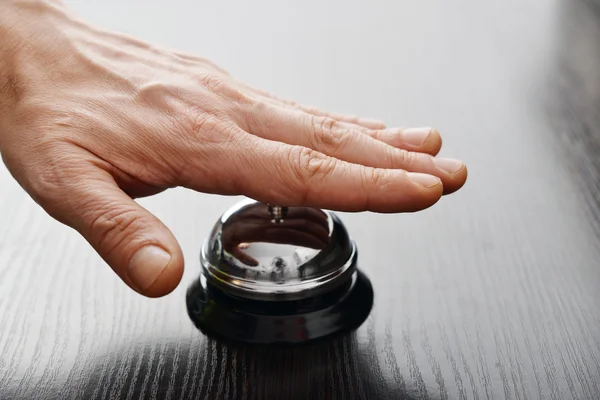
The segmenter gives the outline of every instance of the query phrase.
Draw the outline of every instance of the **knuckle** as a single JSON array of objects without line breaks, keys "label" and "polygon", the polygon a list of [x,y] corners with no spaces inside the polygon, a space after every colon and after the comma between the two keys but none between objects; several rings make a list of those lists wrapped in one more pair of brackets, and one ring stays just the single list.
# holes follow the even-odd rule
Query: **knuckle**
[{"label": "knuckle", "polygon": [[[208,167],[206,159],[211,159],[218,154],[227,154],[230,148],[239,144],[241,139],[240,131],[234,123],[217,114],[204,110],[188,109],[173,120],[174,129],[181,133],[183,140],[179,140],[169,145],[174,148],[168,153],[169,169],[173,174],[168,179],[178,182],[187,172],[193,166],[204,168]],[[193,157],[182,157],[181,154],[187,154]]]},{"label": "knuckle", "polygon": [[223,126],[219,129],[220,140],[220,144],[228,148],[233,147],[237,145],[245,145],[247,144],[244,137],[239,130],[233,123],[229,125]]},{"label": "knuckle", "polygon": [[238,86],[225,76],[221,76],[209,73],[200,75],[200,83],[210,91],[227,99],[240,103],[246,104],[250,104],[253,102],[251,98],[240,90]]},{"label": "knuckle", "polygon": [[370,130],[366,131],[368,135],[372,137],[374,139],[379,140],[381,141],[385,136],[385,132],[379,129],[372,129],[374,130]]},{"label": "knuckle", "polygon": [[380,168],[365,168],[365,172],[364,174],[366,183],[370,186],[374,185],[374,186],[378,187],[382,185],[387,181],[388,175],[388,171],[384,169]]},{"label": "knuckle", "polygon": [[[108,254],[118,247],[128,238],[137,231],[140,226],[141,220],[137,211],[129,208],[114,206],[109,206],[106,210],[98,214],[89,225],[89,230],[88,235],[93,238],[97,246],[106,254]],[[104,205],[98,204],[93,207],[101,207]],[[89,203],[86,207],[92,207]]]},{"label": "knuckle", "polygon": [[242,113],[246,127],[248,127],[250,131],[263,131],[270,136],[272,136],[276,133],[274,117],[276,112],[271,105],[264,101],[256,101],[253,105]]},{"label": "knuckle", "polygon": [[390,145],[385,144],[380,148],[382,149],[381,154],[382,165],[387,166],[394,168],[401,168],[404,166],[403,161],[406,157],[403,153],[403,150],[394,147]]},{"label": "knuckle", "polygon": [[201,140],[204,143],[217,143],[223,141],[222,127],[224,123],[220,117],[212,112],[194,107],[191,107],[180,114],[174,123],[175,125],[179,125],[179,130],[184,136],[193,141]]},{"label": "knuckle", "polygon": [[332,158],[312,149],[299,147],[295,149],[296,166],[301,175],[300,175],[303,182],[313,181],[316,179],[322,179],[331,174],[334,170],[336,166],[336,159]]},{"label": "knuckle", "polygon": [[214,134],[217,132],[220,125],[218,120],[215,115],[207,112],[196,112],[191,116],[190,121],[190,126],[189,131],[196,137],[200,137],[204,140],[208,139],[210,141],[214,138]]},{"label": "knuckle", "polygon": [[151,103],[162,103],[164,99],[172,95],[175,89],[174,87],[166,83],[159,81],[151,81],[147,82],[140,86],[135,95],[140,100],[144,102]]},{"label": "knuckle", "polygon": [[265,101],[258,101],[253,104],[252,114],[256,117],[260,118],[264,118],[271,114],[272,108],[270,104]]},{"label": "knuckle", "polygon": [[214,92],[219,92],[224,84],[224,79],[216,74],[210,73],[204,73],[199,75],[199,79],[201,84],[206,88]]},{"label": "knuckle", "polygon": [[328,132],[333,130],[336,121],[331,118],[327,117],[318,117],[312,116],[313,124],[314,134],[318,136],[322,136]]},{"label": "knuckle", "polygon": [[300,146],[293,146],[289,152],[288,157],[292,172],[293,179],[283,179],[279,186],[285,192],[284,197],[288,199],[292,199],[299,204],[305,204],[311,192],[315,190],[315,181],[321,180],[332,172],[335,165],[333,159],[322,154],[312,149]]},{"label": "knuckle", "polygon": [[71,152],[65,150],[63,146],[49,144],[44,141],[40,141],[36,146],[36,150],[37,154],[43,154],[44,161],[33,165],[32,168],[27,168],[28,172],[25,178],[25,185],[27,190],[34,200],[44,208],[51,214],[55,206],[56,199],[62,197],[61,192],[66,188],[77,182],[83,171],[83,166],[81,161],[77,158],[70,156]]},{"label": "knuckle", "polygon": [[405,167],[409,166],[412,162],[415,156],[415,153],[402,149],[398,149],[394,151],[393,161],[394,160],[395,160],[394,164],[400,167]]},{"label": "knuckle", "polygon": [[327,117],[315,118],[317,117],[312,117],[313,121],[313,136],[316,147],[321,148],[326,151],[333,152],[339,152],[347,145],[351,138],[351,134],[348,129],[339,126],[339,125],[334,119]]}]

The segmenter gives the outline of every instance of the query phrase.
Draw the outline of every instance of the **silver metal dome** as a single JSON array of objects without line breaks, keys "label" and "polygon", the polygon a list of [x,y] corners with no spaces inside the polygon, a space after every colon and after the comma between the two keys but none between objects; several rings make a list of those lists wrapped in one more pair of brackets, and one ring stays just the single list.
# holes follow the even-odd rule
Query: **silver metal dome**
[{"label": "silver metal dome", "polygon": [[246,199],[226,211],[215,225],[201,252],[202,271],[208,282],[216,286],[228,294],[243,298],[266,301],[278,301],[306,299],[334,289],[348,282],[356,268],[357,249],[339,218],[332,212],[306,207],[277,207]]}]

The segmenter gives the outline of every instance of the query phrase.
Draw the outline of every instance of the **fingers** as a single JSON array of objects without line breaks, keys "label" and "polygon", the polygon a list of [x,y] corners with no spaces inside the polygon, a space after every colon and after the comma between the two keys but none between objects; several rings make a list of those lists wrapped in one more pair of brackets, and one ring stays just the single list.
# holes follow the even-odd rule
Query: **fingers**
[{"label": "fingers", "polygon": [[[403,169],[407,171],[425,173],[439,177],[443,183],[445,193],[451,193],[459,189],[465,182],[467,173],[466,168],[462,162],[451,159],[435,158],[426,154],[399,149],[381,141],[356,129],[351,129],[347,125],[326,117],[318,117],[297,111],[286,109],[268,107],[254,118],[250,128],[252,133],[270,140],[278,140],[291,145],[297,145],[313,149],[329,156],[355,164],[388,169]],[[414,141],[413,147],[421,145],[432,135],[436,136],[433,130],[416,129],[400,132],[400,138],[406,142]]]},{"label": "fingers", "polygon": [[[77,179],[70,179],[62,185],[61,192],[69,193],[68,198],[54,199],[50,202],[51,214],[61,221],[77,230],[110,266],[131,288],[148,297],[159,297],[170,293],[179,283],[183,270],[183,256],[177,241],[167,227],[118,188],[111,175],[95,166],[84,161],[75,167],[69,166],[70,171],[77,169]],[[68,174],[69,170],[60,173]]]},{"label": "fingers", "polygon": [[260,89],[254,88],[244,84],[240,83],[247,91],[255,95],[259,100],[274,106],[284,107],[303,111],[312,115],[326,117],[334,119],[338,121],[352,124],[370,129],[385,129],[386,127],[385,123],[375,120],[364,118],[360,118],[356,116],[334,113],[316,109],[318,108],[303,105],[296,102],[280,98],[273,94]]},{"label": "fingers", "polygon": [[349,130],[358,130],[370,136],[391,146],[405,150],[429,154],[433,156],[437,155],[441,149],[442,145],[442,137],[436,129],[428,127],[404,128],[372,129],[368,129],[349,124],[343,123],[339,126],[342,126]]},{"label": "fingers", "polygon": [[275,145],[269,142],[263,146],[271,148],[269,160],[276,168],[264,169],[256,173],[266,175],[264,182],[269,181],[269,190],[256,192],[253,187],[248,187],[246,191],[258,197],[273,197],[273,204],[299,203],[316,207],[346,211],[406,212],[425,209],[437,202],[442,195],[443,187],[440,180],[432,175],[408,173],[404,171],[369,167],[340,160],[308,148],[300,146]]},{"label": "fingers", "polygon": [[[211,160],[196,161],[190,156],[190,165],[181,175],[181,185],[195,190],[206,191],[206,175],[214,176],[222,184],[219,193],[241,194],[266,203],[288,206],[308,206],[341,211],[412,212],[428,208],[439,200],[443,191],[441,180],[433,175],[407,172],[399,169],[374,168],[341,160],[303,146],[296,146],[262,139],[252,135],[240,133],[231,135],[231,139],[226,148],[211,153]],[[217,165],[216,160],[228,160],[219,164],[219,168],[207,172],[205,165],[210,164]]]}]

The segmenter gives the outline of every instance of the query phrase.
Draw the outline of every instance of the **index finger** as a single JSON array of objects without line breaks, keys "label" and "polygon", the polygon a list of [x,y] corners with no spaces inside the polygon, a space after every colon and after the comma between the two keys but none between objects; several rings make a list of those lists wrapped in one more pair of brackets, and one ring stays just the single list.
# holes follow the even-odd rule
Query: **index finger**
[{"label": "index finger", "polygon": [[[340,160],[303,146],[290,145],[261,138],[251,135],[242,133],[231,137],[231,143],[221,151],[213,151],[211,155],[216,161],[225,158],[229,161],[209,164],[219,165],[218,177],[224,184],[223,191],[229,194],[243,195],[262,202],[286,206],[307,206],[347,212],[369,211],[386,213],[413,212],[430,207],[440,199],[443,193],[443,186],[440,178],[428,174],[408,172],[398,169],[373,168]],[[206,172],[205,167],[195,171],[193,166],[185,172],[183,185],[192,189],[204,191],[205,178],[196,174]]]}]

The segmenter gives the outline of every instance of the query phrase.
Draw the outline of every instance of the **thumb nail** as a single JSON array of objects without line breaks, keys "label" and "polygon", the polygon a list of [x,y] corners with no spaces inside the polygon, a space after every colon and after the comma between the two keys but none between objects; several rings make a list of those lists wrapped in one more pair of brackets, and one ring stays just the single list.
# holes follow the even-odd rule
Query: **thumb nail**
[{"label": "thumb nail", "polygon": [[155,282],[168,265],[171,259],[171,255],[160,247],[152,245],[148,245],[137,251],[130,260],[128,274],[134,285],[138,287],[141,290],[146,290]]}]

